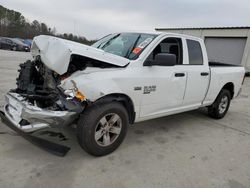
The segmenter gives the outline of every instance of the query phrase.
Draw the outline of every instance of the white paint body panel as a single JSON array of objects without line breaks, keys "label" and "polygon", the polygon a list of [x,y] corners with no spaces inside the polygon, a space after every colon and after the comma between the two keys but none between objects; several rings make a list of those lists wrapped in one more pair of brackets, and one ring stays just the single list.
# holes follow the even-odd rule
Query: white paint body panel
[{"label": "white paint body panel", "polygon": [[[185,94],[183,102],[183,106],[187,106],[200,107],[201,103],[204,99],[208,89],[209,85],[209,76],[205,76],[205,77],[201,76],[201,72],[209,72],[208,60],[206,50],[202,40],[200,39],[190,37],[186,37],[183,41],[183,53],[184,57],[183,62],[185,68],[184,68],[187,75],[187,79],[186,86]],[[188,50],[187,46],[186,39],[197,40],[200,42],[203,53],[203,65],[189,65]]]},{"label": "white paint body panel", "polygon": [[227,67],[221,66],[223,67],[210,67],[211,76],[210,79],[211,79],[208,92],[204,101],[203,104],[210,104],[214,101],[221,89],[224,85],[230,82],[234,84],[234,98],[238,96],[239,91],[240,91],[245,72],[243,67]]},{"label": "white paint body panel", "polygon": [[[99,99],[110,94],[123,94],[127,96],[132,100],[136,117],[135,121],[137,122],[191,110],[204,106],[211,105],[214,101],[224,85],[230,82],[235,86],[234,90],[235,96],[239,92],[244,75],[244,67],[208,67],[207,54],[203,40],[198,38],[182,35],[164,33],[155,38],[141,54],[137,60],[129,60],[111,54],[105,53],[97,49],[83,45],[73,43],[63,40],[59,40],[54,43],[49,41],[48,49],[41,38],[33,44],[35,50],[37,44],[37,49],[42,49],[39,53],[47,66],[60,73],[65,71],[69,62],[70,55],[75,53],[102,61],[121,66],[128,65],[123,68],[112,68],[108,69],[94,68],[87,68],[86,70],[76,72],[62,82],[61,87],[64,89],[71,89],[73,86],[71,80],[75,82],[78,88],[89,100],[94,102]],[[157,66],[145,67],[143,63],[150,53],[161,41],[168,37],[177,37],[182,39],[183,45],[183,65],[170,66],[170,67]],[[189,65],[187,46],[186,39],[190,39],[199,41],[203,52],[204,65]],[[156,86],[156,91],[149,94],[144,94],[143,91],[144,86]],[[180,78],[174,76],[177,72],[185,73],[185,76]],[[208,72],[209,76],[201,77],[200,72]],[[59,57],[54,57],[52,53],[57,53]],[[61,45],[59,52],[55,48]],[[135,90],[135,87],[141,87],[141,90]],[[51,38],[52,41],[56,39]]]}]

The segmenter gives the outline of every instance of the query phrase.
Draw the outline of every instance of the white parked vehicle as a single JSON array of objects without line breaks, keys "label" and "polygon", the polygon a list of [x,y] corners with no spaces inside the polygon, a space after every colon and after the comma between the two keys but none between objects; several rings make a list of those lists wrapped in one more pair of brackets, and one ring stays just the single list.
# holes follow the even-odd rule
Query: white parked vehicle
[{"label": "white parked vehicle", "polygon": [[7,103],[4,108],[4,113],[8,122],[23,132],[29,133],[49,127],[56,127],[71,124],[77,121],[77,136],[79,143],[85,151],[97,157],[111,153],[121,144],[125,137],[128,125],[138,122],[196,109],[203,107],[208,107],[208,112],[211,117],[218,119],[223,118],[227,112],[230,105],[230,101],[238,95],[242,87],[245,71],[243,67],[222,64],[208,61],[205,45],[202,39],[189,36],[165,33],[116,33],[104,37],[91,46],[88,46],[73,42],[49,36],[39,36],[34,39],[31,50],[34,60],[28,61],[21,65],[20,74],[17,80],[17,89],[11,90],[6,96]]}]

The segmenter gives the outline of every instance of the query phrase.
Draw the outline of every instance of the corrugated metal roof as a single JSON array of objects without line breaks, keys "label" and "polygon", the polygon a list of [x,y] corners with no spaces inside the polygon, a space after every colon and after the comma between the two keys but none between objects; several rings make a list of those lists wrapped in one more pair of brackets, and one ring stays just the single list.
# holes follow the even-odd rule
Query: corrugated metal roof
[{"label": "corrugated metal roof", "polygon": [[158,31],[165,30],[209,30],[224,29],[250,29],[250,26],[241,26],[239,27],[197,27],[197,28],[195,27],[191,28],[193,27],[187,28],[189,27],[179,28],[156,28],[154,29]]}]

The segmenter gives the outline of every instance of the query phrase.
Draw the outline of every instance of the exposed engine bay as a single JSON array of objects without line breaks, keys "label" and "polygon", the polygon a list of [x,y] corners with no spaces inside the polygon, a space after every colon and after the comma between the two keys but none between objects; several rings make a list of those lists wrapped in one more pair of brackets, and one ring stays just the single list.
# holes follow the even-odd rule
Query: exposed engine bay
[{"label": "exposed engine bay", "polygon": [[17,79],[17,88],[15,92],[28,99],[32,104],[36,103],[37,105],[38,106],[44,108],[52,106],[59,98],[57,87],[60,83],[60,79],[59,75],[54,72],[50,70],[37,58],[36,60],[32,61],[29,60],[22,64],[20,64],[20,69],[18,70],[20,73]]},{"label": "exposed engine bay", "polygon": [[[77,55],[72,55],[72,58],[69,64],[68,71],[62,75],[60,75],[46,67],[39,57],[32,61],[29,60],[22,64],[20,64],[19,75],[17,79],[17,88],[11,91],[19,94],[26,99],[31,103],[41,108],[45,108],[51,110],[70,110],[79,112],[78,106],[80,101],[72,99],[68,100],[63,91],[58,87],[63,79],[67,78],[72,74],[77,71],[82,71],[88,67],[111,68],[118,67],[118,66],[106,63],[100,61],[85,57]],[[71,104],[74,103],[74,105]]]}]

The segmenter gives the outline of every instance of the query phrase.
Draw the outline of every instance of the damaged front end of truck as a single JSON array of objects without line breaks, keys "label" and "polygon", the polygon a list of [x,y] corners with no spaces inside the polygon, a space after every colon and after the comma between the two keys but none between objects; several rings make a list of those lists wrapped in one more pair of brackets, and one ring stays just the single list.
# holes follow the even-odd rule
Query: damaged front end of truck
[{"label": "damaged front end of truck", "polygon": [[[9,91],[6,95],[6,104],[1,114],[3,121],[16,131],[25,136],[30,135],[34,132],[49,127],[60,127],[74,123],[87,106],[93,102],[86,97],[83,92],[78,89],[78,85],[71,76],[77,73],[80,74],[88,67],[101,69],[108,68],[123,67],[128,64],[128,60],[102,51],[98,49],[84,45],[54,37],[44,36],[39,36],[34,39],[31,50],[34,60],[29,60],[22,64],[20,64],[19,75],[17,79],[17,87]],[[39,144],[41,145],[41,139]],[[47,141],[45,145],[48,145]],[[37,139],[36,137],[33,141]]]},{"label": "damaged front end of truck", "polygon": [[22,130],[26,132],[31,132],[48,127],[54,127],[66,125],[70,124],[77,118],[77,114],[81,113],[86,105],[86,103],[74,97],[69,98],[59,87],[60,83],[60,76],[51,70],[50,70],[38,59],[32,61],[28,61],[20,65],[19,73],[20,73],[17,79],[17,88],[12,90],[6,94],[6,104],[4,108],[5,114],[12,123],[16,126]]}]

